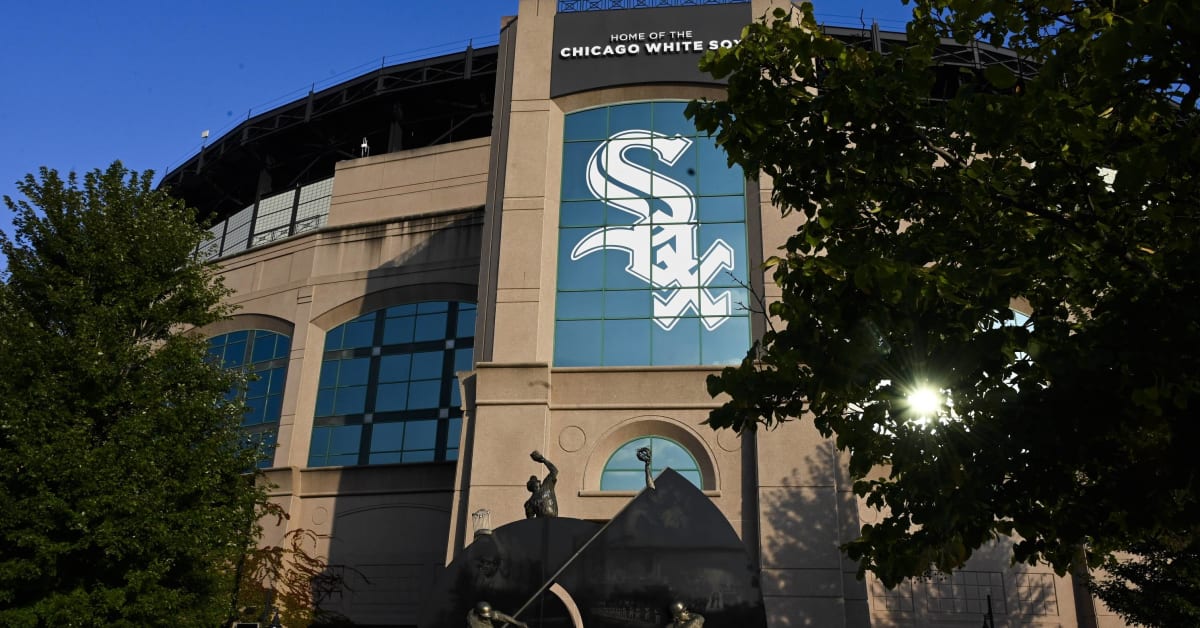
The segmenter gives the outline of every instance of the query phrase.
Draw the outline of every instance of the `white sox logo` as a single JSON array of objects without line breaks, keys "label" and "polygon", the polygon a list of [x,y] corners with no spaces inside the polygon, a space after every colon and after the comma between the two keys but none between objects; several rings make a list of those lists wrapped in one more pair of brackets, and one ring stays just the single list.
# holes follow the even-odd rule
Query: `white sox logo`
[{"label": "white sox logo", "polygon": [[[696,199],[692,191],[682,183],[630,161],[625,154],[632,150],[650,150],[666,165],[674,165],[693,144],[691,139],[642,130],[628,130],[612,135],[592,153],[587,164],[587,184],[592,194],[611,206],[637,217],[632,225],[600,228],[588,234],[577,243],[571,253],[571,260],[608,248],[626,252],[630,256],[625,272],[646,282],[659,291],[653,295],[654,322],[663,329],[670,331],[689,310],[701,316],[701,322],[711,332],[732,316],[732,299],[728,290],[715,296],[707,287],[720,272],[734,270],[734,249],[723,240],[717,239],[702,255],[698,255],[698,229]],[[653,208],[651,198],[612,198],[616,196],[650,195],[652,190],[659,203]],[[614,194],[614,188],[627,190],[627,194]]]}]

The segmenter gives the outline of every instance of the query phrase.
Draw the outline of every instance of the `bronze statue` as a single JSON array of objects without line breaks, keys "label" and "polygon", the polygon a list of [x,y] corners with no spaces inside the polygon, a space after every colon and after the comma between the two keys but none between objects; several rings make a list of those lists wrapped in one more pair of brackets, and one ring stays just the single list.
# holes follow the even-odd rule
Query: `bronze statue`
[{"label": "bronze statue", "polygon": [[524,503],[526,518],[543,517],[558,517],[558,507],[555,492],[558,471],[556,467],[536,450],[531,453],[531,458],[535,461],[545,465],[549,472],[544,480],[539,481],[537,476],[531,476],[526,485],[532,496]]},{"label": "bronze statue", "polygon": [[644,463],[646,488],[652,490],[656,489],[654,483],[651,473],[652,454],[650,448],[646,447],[641,447],[636,452],[636,458]]},{"label": "bronze statue", "polygon": [[485,601],[480,601],[475,606],[467,615],[467,628],[494,628],[493,620],[500,622],[499,626],[512,625],[528,628],[527,624],[503,613],[493,609],[489,603]]},{"label": "bronze statue", "polygon": [[690,611],[683,602],[677,601],[669,606],[672,617],[672,622],[668,624],[668,628],[702,628],[704,624],[704,617],[697,613]]}]

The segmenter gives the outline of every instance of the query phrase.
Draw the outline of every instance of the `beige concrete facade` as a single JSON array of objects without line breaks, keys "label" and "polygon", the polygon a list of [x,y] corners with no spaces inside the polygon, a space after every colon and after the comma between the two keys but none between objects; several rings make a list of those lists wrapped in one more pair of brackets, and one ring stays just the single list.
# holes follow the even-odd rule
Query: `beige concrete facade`
[{"label": "beige concrete facade", "polygon": [[[1080,626],[1072,583],[1046,569],[1008,566],[1005,542],[984,550],[964,571],[905,584],[893,591],[855,577],[856,566],[837,549],[878,515],[855,500],[839,452],[801,420],[759,435],[716,432],[701,424],[720,399],[709,398],[704,384],[714,367],[553,367],[560,195],[564,117],[572,111],[621,102],[721,96],[719,87],[677,84],[609,88],[552,99],[549,90],[555,1],[521,0],[518,19],[507,25],[503,41],[512,46],[511,97],[498,105],[493,137],[346,161],[338,164],[326,227],[219,261],[237,311],[235,317],[203,331],[212,335],[240,329],[267,329],[292,336],[276,453],[267,477],[275,486],[273,495],[292,515],[287,527],[312,529],[321,539],[317,551],[344,572],[347,588],[332,593],[325,606],[366,625],[413,626],[439,569],[472,540],[472,513],[486,508],[493,528],[523,518],[526,478],[544,472],[527,454],[539,449],[561,469],[557,493],[561,515],[599,521],[610,519],[635,493],[600,490],[601,469],[615,449],[638,436],[661,435],[681,444],[697,459],[705,493],[732,524],[758,565],[770,626],[979,626],[987,592],[992,592],[997,626]],[[465,414],[457,462],[310,468],[307,464],[326,332],[368,311],[427,299],[480,302],[476,339],[490,339],[486,349],[477,344],[474,371],[460,373]],[[747,197],[760,250],[750,252],[752,264],[770,254],[795,227],[770,205],[770,181],[762,177]],[[768,300],[779,295],[770,280],[754,280]],[[753,1],[755,15],[787,2]]]}]

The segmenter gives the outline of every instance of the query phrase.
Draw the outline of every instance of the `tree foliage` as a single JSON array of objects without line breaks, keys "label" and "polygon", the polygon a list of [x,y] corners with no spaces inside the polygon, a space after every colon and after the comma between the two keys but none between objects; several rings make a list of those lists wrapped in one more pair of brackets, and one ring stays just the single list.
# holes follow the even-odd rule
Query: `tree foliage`
[{"label": "tree foliage", "polygon": [[206,342],[180,330],[213,322],[227,313],[219,303],[226,292],[192,253],[205,235],[192,211],[151,186],[152,173],[132,173],[116,162],[110,168],[64,179],[48,168],[17,183],[24,200],[3,199],[15,216],[15,236],[0,235],[0,246],[9,267],[0,288],[0,524],[0,624],[7,626],[216,626],[228,617],[233,565],[246,542],[255,507],[263,494],[246,470],[253,468],[255,451],[238,445],[238,428],[245,406],[225,396],[241,377],[205,360]]},{"label": "tree foliage", "polygon": [[[1151,555],[1162,576],[1196,574],[1194,548],[1200,536],[1200,492],[1194,455],[1200,442],[1200,210],[1197,97],[1200,84],[1200,20],[1190,4],[1174,0],[916,0],[905,44],[877,54],[868,43],[851,47],[822,33],[809,6],[750,25],[738,47],[708,54],[701,66],[729,82],[727,100],[693,103],[689,111],[746,171],[771,177],[773,202],[800,224],[770,264],[782,297],[768,306],[776,325],[743,363],[709,379],[710,392],[731,396],[708,420],[713,427],[740,430],[805,418],[847,452],[856,492],[885,515],[845,548],[889,586],[934,567],[945,570],[961,567],[976,548],[1000,536],[1013,537],[1015,561],[1046,561],[1060,572],[1101,563],[1119,549]],[[943,66],[941,37],[1008,47],[1021,62],[980,68]],[[930,413],[913,410],[909,395],[924,386],[940,392],[940,407]],[[1031,314],[1019,323],[1009,309],[1015,306]]]}]

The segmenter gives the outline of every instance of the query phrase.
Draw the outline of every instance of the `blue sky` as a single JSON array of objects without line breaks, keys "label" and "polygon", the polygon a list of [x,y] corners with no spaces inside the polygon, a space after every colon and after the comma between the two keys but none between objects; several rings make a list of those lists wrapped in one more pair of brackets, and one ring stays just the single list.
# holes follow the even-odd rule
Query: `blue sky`
[{"label": "blue sky", "polygon": [[[516,14],[517,0],[113,0],[32,0],[7,3],[0,29],[0,139],[0,195],[17,196],[15,181],[45,165],[64,173],[104,167],[117,158],[136,170],[154,169],[160,175],[198,151],[201,131],[209,129],[213,139],[247,117],[303,96],[315,82],[319,88],[376,68],[384,56],[391,62],[461,50],[473,39],[477,46],[495,44],[501,16]],[[875,17],[885,30],[901,30],[909,9],[898,0],[852,0],[848,2],[817,2],[817,17],[831,24],[856,25],[861,11],[868,23]],[[0,207],[0,230],[11,231],[8,209]]]}]

